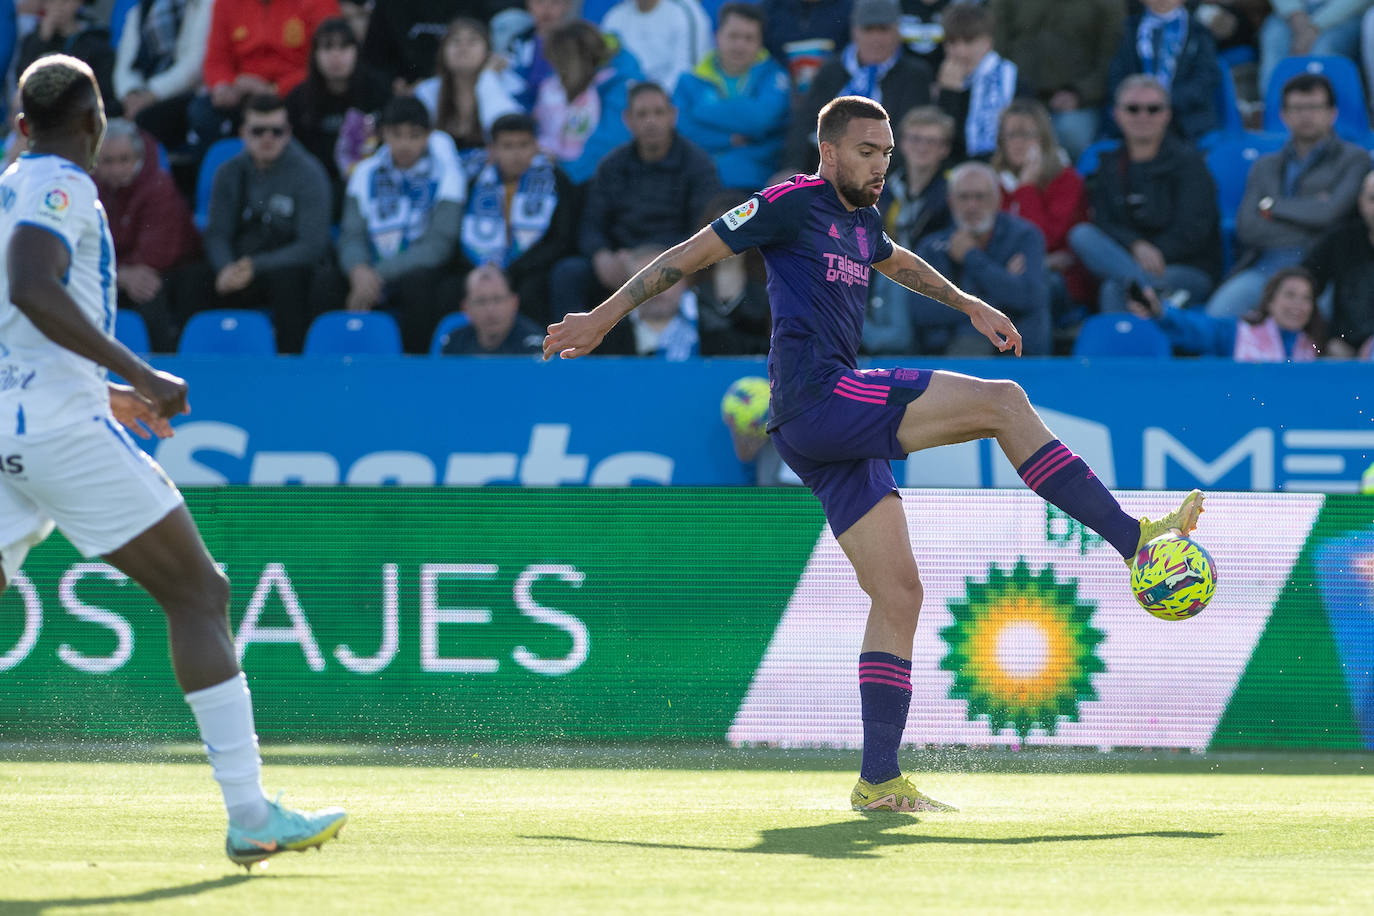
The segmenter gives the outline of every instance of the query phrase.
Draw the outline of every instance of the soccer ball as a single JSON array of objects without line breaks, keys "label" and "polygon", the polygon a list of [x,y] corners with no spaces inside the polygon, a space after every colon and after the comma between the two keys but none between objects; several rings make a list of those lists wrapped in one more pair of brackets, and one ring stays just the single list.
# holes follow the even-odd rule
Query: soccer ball
[{"label": "soccer ball", "polygon": [[730,385],[721,402],[722,420],[734,433],[745,436],[764,436],[770,397],[769,381],[765,378],[754,376],[739,378]]},{"label": "soccer ball", "polygon": [[1166,620],[1180,620],[1194,616],[1203,610],[1215,592],[1216,571],[1214,562],[1206,550],[1190,538],[1169,533],[1152,539],[1136,554],[1131,569],[1131,588],[1138,602],[1155,617]]}]

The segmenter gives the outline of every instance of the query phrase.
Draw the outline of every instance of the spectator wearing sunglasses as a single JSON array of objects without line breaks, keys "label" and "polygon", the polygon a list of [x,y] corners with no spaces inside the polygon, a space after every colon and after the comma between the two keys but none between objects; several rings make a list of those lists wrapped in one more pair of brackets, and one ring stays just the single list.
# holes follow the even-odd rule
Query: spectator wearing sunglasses
[{"label": "spectator wearing sunglasses", "polygon": [[1079,224],[1069,231],[1069,243],[1086,268],[1102,280],[1099,302],[1102,312],[1119,312],[1127,309],[1127,293],[1133,284],[1154,289],[1162,298],[1183,290],[1193,304],[1203,302],[1218,278],[1221,265],[1219,218],[1214,182],[1200,154],[1169,133],[1170,109],[1168,93],[1154,76],[1136,74],[1126,78],[1117,89],[1114,116],[1124,138],[1121,148],[1102,154],[1097,171],[1087,180],[1093,221]]},{"label": "spectator wearing sunglasses", "polygon": [[214,275],[206,278],[214,290],[203,299],[207,307],[261,309],[272,314],[280,353],[300,352],[308,315],[307,303],[313,271],[329,247],[331,188],[325,168],[292,137],[284,100],[274,95],[253,96],[245,106],[240,133],[246,148],[215,171],[204,246]]},{"label": "spectator wearing sunglasses", "polygon": [[1108,93],[1113,98],[1124,79],[1133,74],[1153,75],[1169,94],[1172,101],[1171,129],[1191,143],[1220,126],[1216,101],[1222,75],[1213,36],[1184,5],[1184,0],[1143,0],[1144,13],[1129,18],[1108,71]]}]

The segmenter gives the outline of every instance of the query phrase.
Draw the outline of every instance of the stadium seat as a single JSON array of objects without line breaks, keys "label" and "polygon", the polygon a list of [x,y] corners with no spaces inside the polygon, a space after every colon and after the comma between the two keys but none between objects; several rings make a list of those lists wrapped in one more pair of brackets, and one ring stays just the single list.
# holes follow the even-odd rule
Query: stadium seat
[{"label": "stadium seat", "polygon": [[1276,65],[1269,82],[1263,91],[1265,103],[1263,129],[1269,132],[1282,132],[1286,130],[1280,117],[1282,88],[1286,81],[1302,72],[1324,74],[1331,81],[1337,100],[1338,112],[1335,129],[1338,134],[1348,140],[1359,143],[1368,143],[1371,131],[1366,105],[1364,89],[1358,69],[1352,60],[1338,56],[1287,57]]},{"label": "stadium seat", "polygon": [[223,163],[237,155],[243,148],[242,139],[235,137],[220,139],[210,146],[201,164],[197,177],[195,193],[194,224],[201,231],[206,230],[214,174]]},{"label": "stadium seat", "polygon": [[445,316],[437,325],[431,341],[430,355],[440,355],[443,347],[451,335],[469,324],[468,316],[462,312],[454,312]]},{"label": "stadium seat", "polygon": [[110,12],[109,25],[112,46],[117,48],[120,41],[124,24],[130,11],[139,5],[140,0],[115,0]]},{"label": "stadium seat", "polygon": [[114,331],[116,339],[132,351],[138,354],[146,354],[150,352],[150,337],[143,317],[137,312],[126,309],[119,309],[116,314]]},{"label": "stadium seat", "polygon": [[1120,139],[1109,139],[1097,140],[1088,146],[1080,155],[1075,167],[1079,174],[1085,177],[1092,175],[1097,169],[1099,159],[1102,153],[1116,150],[1120,145]]},{"label": "stadium seat", "polygon": [[303,354],[313,356],[379,355],[396,355],[402,352],[400,333],[396,320],[388,312],[365,312],[331,311],[320,315],[310,324],[304,343]]},{"label": "stadium seat", "polygon": [[1152,320],[1143,319],[1127,313],[1091,315],[1082,325],[1074,347],[1074,355],[1080,357],[1170,357],[1173,349],[1168,338]]},{"label": "stadium seat", "polygon": [[1260,156],[1279,150],[1287,139],[1285,134],[1249,132],[1218,137],[1206,153],[1206,163],[1216,185],[1223,246],[1224,268],[1229,271],[1233,261],[1236,213],[1241,202],[1250,169]]},{"label": "stadium seat", "polygon": [[276,355],[274,329],[268,317],[259,311],[222,309],[201,311],[192,316],[183,329],[177,352],[184,355]]},{"label": "stadium seat", "polygon": [[1218,113],[1219,129],[1199,138],[1197,146],[1202,150],[1210,149],[1223,137],[1244,133],[1244,121],[1240,109],[1233,76],[1230,70],[1223,66],[1218,86],[1216,102]]}]

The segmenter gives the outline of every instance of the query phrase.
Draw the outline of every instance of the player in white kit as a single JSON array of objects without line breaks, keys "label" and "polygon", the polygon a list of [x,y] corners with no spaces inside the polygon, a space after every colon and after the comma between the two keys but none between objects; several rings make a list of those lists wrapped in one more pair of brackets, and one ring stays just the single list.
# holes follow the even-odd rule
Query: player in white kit
[{"label": "player in white kit", "polygon": [[[225,848],[230,860],[248,867],[280,851],[317,846],[336,835],[348,817],[341,808],[302,813],[267,800],[261,785],[261,762],[246,679],[240,671],[228,622],[229,585],[208,552],[180,494],[159,466],[131,440],[123,427],[171,436],[170,417],[188,412],[186,382],[147,364],[113,338],[116,295],[114,249],[107,218],[89,174],[107,124],[95,78],[86,63],[63,54],[39,58],[22,74],[20,127],[29,149],[0,176],[0,292],[0,471],[0,591],[16,576],[29,549],[58,527],[84,556],[100,556],[144,587],[166,613],[173,668],[199,727],[230,818]],[[107,369],[130,381],[132,388],[107,384]]]}]

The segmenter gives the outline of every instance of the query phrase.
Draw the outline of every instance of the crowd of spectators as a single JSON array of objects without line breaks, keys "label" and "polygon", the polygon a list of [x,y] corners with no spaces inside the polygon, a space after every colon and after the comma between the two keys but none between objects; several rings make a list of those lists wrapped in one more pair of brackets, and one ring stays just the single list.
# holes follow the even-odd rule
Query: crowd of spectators
[{"label": "crowd of spectators", "polygon": [[[1160,325],[1177,351],[1265,361],[1369,356],[1374,344],[1374,180],[1363,78],[1374,91],[1374,0],[678,0],[0,0],[0,55],[8,59],[8,100],[21,69],[46,52],[73,53],[93,66],[111,122],[95,175],[116,244],[120,306],[142,315],[155,351],[175,351],[185,321],[206,308],[243,308],[269,314],[280,353],[300,353],[312,320],[326,311],[389,312],[409,353],[536,353],[544,324],[594,305],[655,256],[760,188],[816,167],[815,114],[836,95],[866,95],[890,111],[896,147],[880,207],[890,236],[1015,319],[1032,356],[1071,352],[1077,327],[1099,313],[1133,313]],[[770,325],[762,259],[753,251],[719,263],[647,302],[606,340],[601,353],[674,359],[766,352]],[[992,352],[954,313],[875,274],[863,344],[869,354],[976,355]],[[4,148],[11,160],[23,145],[12,130]],[[1285,58],[1327,54],[1295,69]]]}]

